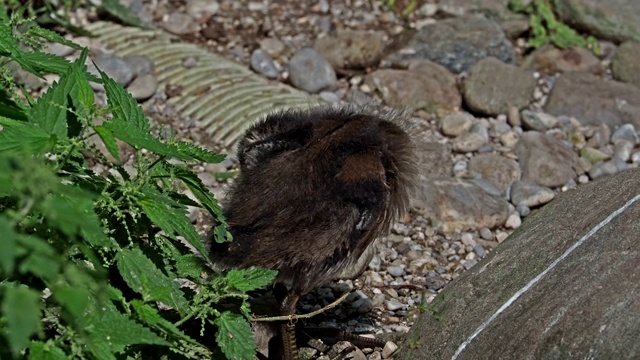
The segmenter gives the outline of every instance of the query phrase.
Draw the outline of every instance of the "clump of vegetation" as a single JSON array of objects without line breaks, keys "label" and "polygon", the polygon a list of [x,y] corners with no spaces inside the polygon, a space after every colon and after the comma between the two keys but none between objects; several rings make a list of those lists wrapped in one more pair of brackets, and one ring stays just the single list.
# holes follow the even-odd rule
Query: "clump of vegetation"
[{"label": "clump of vegetation", "polygon": [[536,49],[546,44],[551,43],[559,48],[564,49],[575,47],[587,47],[596,53],[599,53],[599,49],[597,39],[592,36],[583,37],[570,27],[557,20],[549,0],[534,0],[525,5],[519,0],[510,0],[509,5],[513,11],[523,13],[529,16],[531,29],[531,36],[529,37],[527,45],[532,48]]},{"label": "clump of vegetation", "polygon": [[[55,33],[36,25],[34,12],[26,5],[9,9],[0,3],[0,359],[76,359],[200,359],[209,358],[254,359],[255,348],[249,323],[250,311],[247,292],[270,284],[277,273],[270,270],[255,268],[218,273],[208,259],[205,245],[186,215],[186,206],[199,206],[209,212],[215,220],[215,242],[231,241],[221,209],[189,165],[221,162],[224,157],[190,143],[173,139],[162,141],[151,134],[149,122],[134,99],[102,71],[96,76],[89,74],[85,66],[88,51]],[[6,65],[14,61],[25,70],[40,77],[49,73],[61,76],[43,95],[35,99],[14,81]],[[81,53],[75,62],[43,52],[43,40],[54,41],[79,49]],[[134,171],[126,171],[119,150],[124,142],[135,150]],[[96,104],[90,82],[103,84],[109,106],[101,107]],[[98,136],[108,153],[103,153],[88,139]],[[91,169],[97,163],[110,170],[98,175]],[[189,189],[197,201],[183,195],[183,188]]]}]

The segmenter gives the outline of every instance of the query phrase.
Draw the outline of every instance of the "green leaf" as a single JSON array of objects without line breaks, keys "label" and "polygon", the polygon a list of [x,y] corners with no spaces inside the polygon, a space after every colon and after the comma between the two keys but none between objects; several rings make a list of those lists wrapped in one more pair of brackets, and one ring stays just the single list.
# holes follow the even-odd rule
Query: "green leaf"
[{"label": "green leaf", "polygon": [[103,126],[95,126],[94,129],[103,142],[106,148],[116,161],[121,162],[119,154],[119,148],[117,144],[116,140],[112,132]]},{"label": "green leaf", "polygon": [[187,157],[200,161],[208,163],[218,163],[222,162],[225,158],[225,154],[219,154],[215,153],[191,143],[183,142],[179,142],[176,144],[178,152],[179,152]]},{"label": "green leaf", "polygon": [[3,239],[0,242],[0,269],[2,269],[5,274],[11,274],[13,271],[15,263],[15,257],[17,253],[16,238],[16,234],[13,229],[11,222],[4,217],[0,217],[0,233]]},{"label": "green leaf", "polygon": [[21,52],[19,48],[19,44],[16,39],[12,35],[12,30],[7,23],[2,22],[0,25],[0,56],[7,56],[13,59],[19,64],[26,70],[42,78],[42,74],[40,74],[24,56],[22,50]]},{"label": "green leaf", "polygon": [[246,360],[250,360],[254,359],[255,353],[255,345],[250,326],[246,319],[241,316],[225,310],[219,317],[214,320],[214,324],[219,328],[216,334],[216,340],[222,351],[228,359]]},{"label": "green leaf", "polygon": [[11,350],[16,357],[22,349],[27,347],[30,341],[30,337],[34,334],[42,331],[41,314],[42,316],[42,304],[39,293],[23,285],[17,285],[19,286],[4,284],[4,300],[2,304],[2,310],[3,316],[6,320],[6,334]]},{"label": "green leaf", "polygon": [[89,299],[90,299],[89,294],[85,288],[76,287],[65,285],[58,285],[52,288],[52,293],[54,297],[73,317],[78,318],[82,317],[87,307]]},{"label": "green leaf", "polygon": [[62,44],[72,48],[76,50],[82,50],[83,47],[65,38],[59,34],[55,32],[38,26],[34,26],[29,29],[28,33],[41,37],[51,42],[54,42]]},{"label": "green leaf", "polygon": [[202,273],[206,273],[206,268],[204,265],[202,260],[193,254],[187,254],[176,258],[176,267],[179,277],[189,277],[193,279],[200,279]]},{"label": "green leaf", "polygon": [[222,210],[210,191],[206,187],[200,178],[190,170],[182,166],[170,164],[165,164],[165,171],[162,175],[167,176],[172,175],[181,180],[188,188],[207,211],[214,215],[216,219],[225,225],[224,215]]},{"label": "green leaf", "polygon": [[29,360],[67,360],[69,359],[66,355],[63,350],[56,346],[53,341],[50,340],[46,343],[38,341],[32,342],[30,347],[29,356]]},{"label": "green leaf", "polygon": [[[90,109],[85,105],[89,101],[87,98],[87,87],[92,95],[84,69],[84,62],[88,51],[85,49],[75,63],[71,65],[65,73],[61,77],[59,82],[53,84],[46,93],[39,98],[36,103],[31,109],[29,116],[29,121],[37,125],[47,133],[56,135],[60,138],[65,138],[68,136],[67,131],[68,121],[72,122],[77,116],[70,111],[75,110],[79,116],[84,116],[89,113]],[[93,99],[89,100],[92,104]]]},{"label": "green leaf", "polygon": [[175,146],[167,144],[164,144],[154,137],[146,130],[140,129],[128,122],[126,122],[118,118],[115,118],[102,124],[102,126],[111,132],[113,136],[123,141],[137,149],[144,148],[157,154],[162,156],[178,158],[185,160],[189,160],[191,159],[178,152]]},{"label": "green leaf", "polygon": [[0,154],[9,155],[42,154],[52,150],[56,143],[56,135],[51,135],[35,125],[27,122],[14,120],[2,117],[0,117],[0,126],[2,126],[2,130],[0,130]]},{"label": "green leaf", "polygon": [[154,307],[145,304],[138,300],[133,300],[131,304],[134,310],[140,319],[153,328],[159,329],[166,333],[187,341],[191,343],[198,343],[185,334],[177,327],[172,323],[163,318]]},{"label": "green leaf", "polygon": [[178,283],[161,272],[151,260],[138,248],[121,250],[116,257],[118,270],[125,281],[130,288],[143,296],[144,300],[150,300],[159,301],[174,308],[178,312],[183,315],[187,312],[189,304],[184,295]]},{"label": "green leaf", "polygon": [[102,0],[102,9],[111,15],[120,20],[127,25],[131,25],[139,27],[142,26],[140,19],[133,14],[129,9],[121,5],[118,0]]},{"label": "green leaf", "polygon": [[90,341],[88,345],[96,356],[101,358],[116,359],[112,355],[107,357],[100,356],[103,354],[123,352],[127,346],[137,344],[149,344],[167,346],[171,346],[171,344],[157,335],[148,328],[136,322],[117,311],[114,307],[104,304],[101,306],[97,306],[91,311],[87,313],[86,329],[90,334]]},{"label": "green leaf", "polygon": [[227,273],[226,277],[229,286],[243,292],[250,291],[264,287],[271,284],[276,277],[278,272],[274,270],[267,269],[256,267],[251,267],[244,269],[232,269]]},{"label": "green leaf", "polygon": [[15,120],[26,121],[27,119],[27,111],[30,108],[19,102],[14,101],[8,94],[5,89],[0,89],[0,117],[4,117]]},{"label": "green leaf", "polygon": [[140,205],[149,219],[167,233],[167,235],[174,239],[176,234],[182,236],[203,256],[207,256],[207,252],[202,240],[189,220],[186,215],[186,208],[168,197],[150,188],[145,188],[145,197],[138,200]]},{"label": "green leaf", "polygon": [[142,110],[135,99],[121,86],[99,69],[98,70],[101,76],[107,97],[109,106],[115,119],[119,119],[126,124],[138,129],[140,133],[148,135],[150,129],[150,125]]}]

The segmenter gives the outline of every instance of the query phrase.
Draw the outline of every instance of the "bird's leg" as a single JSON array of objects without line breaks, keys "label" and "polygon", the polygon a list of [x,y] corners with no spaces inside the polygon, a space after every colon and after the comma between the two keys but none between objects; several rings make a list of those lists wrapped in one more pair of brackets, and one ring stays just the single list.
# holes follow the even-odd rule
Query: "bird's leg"
[{"label": "bird's leg", "polygon": [[[295,323],[293,319],[288,321],[283,321],[280,325],[280,329],[283,345],[283,360],[299,360],[299,356],[296,338]],[[296,305],[300,296],[296,292],[290,291],[284,296],[280,302],[280,314],[286,316],[295,314],[296,310]]]}]

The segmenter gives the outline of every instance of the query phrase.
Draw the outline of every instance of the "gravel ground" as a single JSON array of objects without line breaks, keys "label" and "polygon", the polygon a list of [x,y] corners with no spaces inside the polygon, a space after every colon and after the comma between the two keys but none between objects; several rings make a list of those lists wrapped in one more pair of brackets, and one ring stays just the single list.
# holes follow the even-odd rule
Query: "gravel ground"
[{"label": "gravel ground", "polygon": [[[457,186],[478,188],[469,192],[469,202],[497,202],[499,219],[493,222],[474,220],[487,218],[482,214],[471,214],[471,225],[457,226],[433,222],[433,209],[418,206],[392,229],[392,233],[376,242],[377,252],[362,275],[353,280],[341,280],[320,288],[300,301],[298,311],[304,313],[316,310],[332,302],[346,291],[352,291],[346,300],[337,307],[306,321],[306,325],[335,327],[348,330],[356,334],[374,334],[381,337],[408,332],[419,313],[421,303],[428,304],[442,287],[473,266],[495,248],[538,207],[551,200],[555,192],[564,191],[607,174],[638,166],[640,158],[636,128],[625,125],[616,129],[606,125],[583,125],[573,118],[552,116],[542,112],[558,74],[535,71],[533,99],[523,112],[511,109],[494,116],[478,117],[460,113],[460,90],[475,77],[471,70],[450,75],[450,85],[458,98],[453,110],[431,112],[416,108],[414,119],[422,125],[421,136],[435,147],[445,149],[443,158],[425,164],[437,177],[449,177],[448,183],[433,182],[429,185],[445,192]],[[179,36],[184,41],[199,45],[277,81],[294,83],[294,54],[305,47],[313,46],[317,39],[339,30],[368,30],[374,32],[368,43],[380,41],[382,45],[373,66],[363,59],[358,66],[332,66],[337,74],[330,90],[319,91],[319,97],[329,102],[349,101],[379,104],[391,102],[382,91],[374,91],[373,73],[392,64],[391,57],[406,45],[408,38],[421,28],[447,20],[436,4],[419,1],[407,17],[400,15],[410,1],[397,1],[394,10],[387,9],[380,1],[346,0],[296,1],[292,0],[239,2],[228,0],[213,1],[129,0],[124,3],[146,22]],[[140,96],[142,106],[153,122],[153,131],[164,138],[173,135],[222,152],[220,145],[212,142],[198,122],[182,115],[166,102],[175,89],[158,87],[151,79],[151,92],[145,89]],[[331,352],[314,341],[301,351],[309,358],[326,359],[342,358],[371,359],[390,358],[395,345],[391,342],[383,348],[350,348],[348,343],[337,342]],[[224,175],[236,170],[237,162],[232,150],[224,163],[193,167],[202,180],[219,198],[223,198],[230,181]],[[519,182],[527,176],[526,156],[562,165],[564,169],[573,169],[566,178]],[[204,235],[209,231],[205,214],[195,209],[189,214]],[[524,39],[511,39],[516,63],[523,63]],[[609,79],[611,56],[605,55],[592,65],[606,69],[600,74]],[[95,20],[96,14],[78,11],[78,23]],[[103,50],[88,39],[75,39],[88,42],[94,56],[100,56]],[[555,143],[570,144],[568,152]],[[540,142],[548,152],[536,152]]]}]

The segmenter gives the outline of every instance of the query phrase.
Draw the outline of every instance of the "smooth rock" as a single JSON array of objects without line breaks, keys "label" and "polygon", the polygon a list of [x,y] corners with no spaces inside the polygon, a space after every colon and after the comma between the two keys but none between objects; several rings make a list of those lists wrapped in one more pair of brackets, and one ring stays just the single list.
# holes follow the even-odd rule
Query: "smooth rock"
[{"label": "smooth rock", "polygon": [[[96,66],[119,84],[125,87],[131,83],[135,75],[132,69],[126,61],[121,57],[109,54],[102,54],[94,58],[92,63],[88,63],[88,71],[94,75],[99,76],[99,74],[95,68]],[[95,83],[91,83],[93,88],[94,84]],[[95,63],[95,66],[92,64]]]},{"label": "smooth rock", "polygon": [[521,170],[518,163],[514,160],[506,158],[498,154],[480,154],[471,158],[469,162],[469,175],[473,177],[478,176],[487,180],[494,184],[499,189],[502,194],[512,183],[520,179],[521,175]]},{"label": "smooth rock", "polygon": [[405,343],[416,345],[403,347],[396,359],[518,359],[522,358],[543,359],[640,359],[640,343],[637,335],[640,331],[640,263],[638,234],[640,230],[640,201],[636,198],[640,192],[640,169],[622,172],[605,179],[579,186],[575,190],[564,192],[526,221],[492,254],[444,288],[430,305],[431,311],[422,313],[405,339]]},{"label": "smooth rock", "polygon": [[483,227],[492,228],[504,224],[508,215],[508,204],[500,195],[493,194],[477,184],[469,180],[442,178],[438,179],[426,179],[422,181],[422,192],[416,196],[414,203],[422,214],[433,221],[435,226],[440,227],[445,233],[456,230],[465,231]]},{"label": "smooth rock", "polygon": [[640,43],[632,41],[621,44],[616,51],[611,63],[611,69],[613,77],[617,80],[635,85],[635,86],[640,87],[640,62],[637,60],[640,59]]},{"label": "smooth rock", "polygon": [[477,150],[485,144],[486,144],[486,138],[482,134],[475,132],[468,132],[457,137],[452,142],[453,146],[453,150],[464,153],[468,152],[472,152]]},{"label": "smooth rock", "polygon": [[604,70],[599,58],[595,56],[591,50],[584,48],[579,48],[559,49],[551,45],[546,45],[535,51],[525,60],[524,67],[533,69],[546,74],[551,74],[576,71],[588,72],[595,74],[601,74]]},{"label": "smooth rock", "polygon": [[322,55],[312,48],[304,48],[293,55],[289,63],[290,79],[292,84],[296,87],[311,93],[316,93],[325,90],[334,89],[337,85],[337,76],[331,65]]},{"label": "smooth rock", "polygon": [[186,4],[186,12],[194,19],[199,19],[206,16],[207,17],[211,16],[217,13],[219,9],[220,5],[217,1],[209,0],[188,0]]},{"label": "smooth rock", "polygon": [[143,55],[130,55],[123,58],[123,59],[129,66],[135,75],[138,76],[153,74],[155,73],[155,65],[152,59],[147,56]]},{"label": "smooth rock", "polygon": [[373,305],[372,301],[368,298],[361,298],[351,303],[351,307],[358,313],[364,314],[369,312],[373,309]]},{"label": "smooth rock", "polygon": [[170,12],[166,21],[160,23],[160,26],[170,33],[177,35],[184,35],[193,33],[198,31],[198,26],[189,15],[179,12]]},{"label": "smooth rock", "polygon": [[281,40],[277,38],[265,38],[260,40],[260,48],[265,51],[273,57],[277,57],[281,55],[285,52],[286,48],[285,44]]},{"label": "smooth rock", "polygon": [[464,101],[472,110],[494,116],[501,114],[507,114],[511,107],[523,108],[530,103],[536,85],[536,81],[531,74],[513,65],[506,64],[495,58],[490,57],[480,61],[470,68],[463,89]]},{"label": "smooth rock", "polygon": [[441,129],[443,134],[449,136],[455,137],[460,135],[470,130],[471,126],[473,125],[474,117],[470,114],[463,112],[458,112],[447,115],[440,122]]},{"label": "smooth rock", "polygon": [[404,275],[405,273],[404,269],[400,266],[388,266],[386,270],[389,275],[396,277],[400,277]]},{"label": "smooth rock", "polygon": [[606,124],[612,127],[626,123],[631,123],[640,128],[640,89],[632,85],[610,80],[604,80],[588,73],[570,72],[561,75],[556,81],[545,106],[545,111],[556,116],[564,115],[576,118],[584,125],[593,125]]},{"label": "smooth rock", "polygon": [[635,128],[633,124],[624,124],[616,129],[611,136],[611,142],[614,144],[620,140],[624,140],[629,142],[635,145],[639,143],[638,136]]},{"label": "smooth rock", "polygon": [[318,38],[315,42],[314,48],[319,52],[336,68],[354,68],[359,69],[374,66],[379,62],[382,56],[385,45],[383,33],[357,30],[339,30],[336,34]]},{"label": "smooth rock", "polygon": [[597,162],[607,160],[611,158],[611,155],[598,150],[587,146],[580,150],[580,156],[588,160],[593,164]]},{"label": "smooth rock", "polygon": [[385,344],[382,351],[382,358],[385,359],[389,359],[394,353],[398,348],[398,346],[394,343],[390,341],[389,341],[385,343]]},{"label": "smooth rock", "polygon": [[404,304],[397,299],[393,298],[392,298],[384,303],[387,310],[391,311],[395,311],[401,309],[405,307],[405,304]]},{"label": "smooth rock", "polygon": [[608,161],[604,162],[600,162],[593,165],[589,172],[590,179],[596,179],[608,175],[612,175],[617,174],[619,170],[617,164],[613,161]]},{"label": "smooth rock", "polygon": [[551,115],[541,112],[535,112],[527,110],[523,110],[521,116],[523,124],[523,128],[528,129],[526,130],[544,131],[558,126],[559,122],[557,118]]},{"label": "smooth rock", "polygon": [[630,40],[640,41],[640,2],[631,0],[610,0],[606,1],[596,0],[554,0],[554,9],[564,23],[571,24],[573,27],[584,30],[589,33],[603,39],[619,42]]},{"label": "smooth rock", "polygon": [[134,99],[141,101],[148,99],[155,94],[158,88],[158,82],[156,77],[151,74],[144,75],[138,76],[131,82],[127,88],[127,91],[132,95]]},{"label": "smooth rock", "polygon": [[432,62],[421,61],[413,63],[409,70],[386,69],[377,70],[367,76],[366,83],[371,83],[373,87],[379,90],[385,102],[392,106],[406,106],[415,110],[422,109],[434,113],[440,110],[450,111],[461,107],[461,97],[458,91],[452,74],[442,66]]},{"label": "smooth rock", "polygon": [[578,158],[571,148],[560,140],[546,134],[533,131],[529,131],[524,133],[516,148],[517,153],[522,171],[522,179],[540,185],[550,187],[562,186],[568,181],[575,178],[577,175],[575,170]]},{"label": "smooth rock", "polygon": [[620,140],[615,143],[614,148],[614,158],[619,159],[625,162],[630,160],[631,156],[631,153],[634,147],[632,143],[628,141],[624,140]]},{"label": "smooth rock", "polygon": [[273,79],[278,78],[279,72],[274,60],[269,53],[261,49],[257,49],[252,52],[250,61],[252,69],[258,73],[263,75],[268,78]]},{"label": "smooth rock", "polygon": [[511,186],[510,193],[511,202],[518,207],[523,206],[530,208],[545,204],[552,200],[555,196],[555,194],[551,189],[524,181],[517,181]]},{"label": "smooth rock", "polygon": [[416,33],[408,45],[412,51],[407,51],[394,55],[392,59],[404,60],[413,59],[425,59],[437,62],[456,74],[465,71],[475,63],[480,60],[490,56],[495,57],[506,63],[514,63],[515,59],[514,49],[497,23],[480,15],[470,15],[438,21],[425,26]]}]

